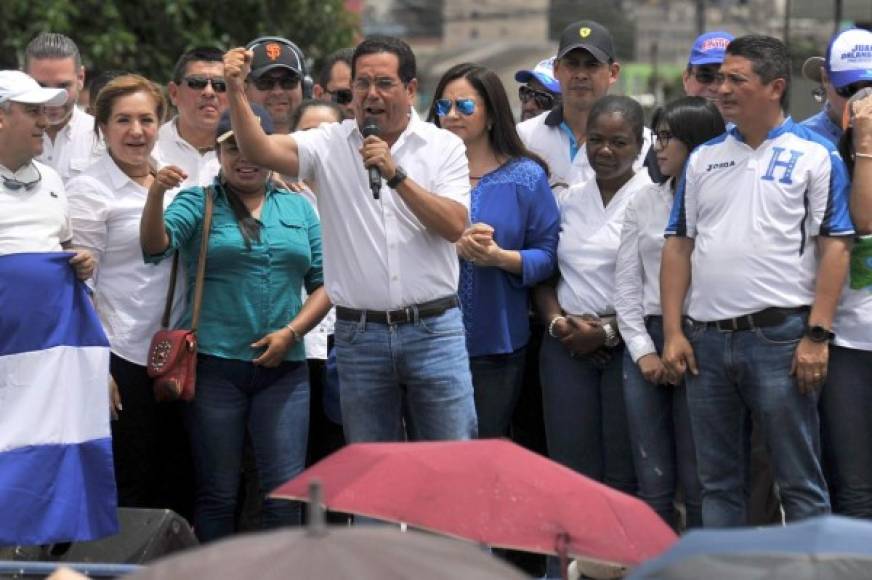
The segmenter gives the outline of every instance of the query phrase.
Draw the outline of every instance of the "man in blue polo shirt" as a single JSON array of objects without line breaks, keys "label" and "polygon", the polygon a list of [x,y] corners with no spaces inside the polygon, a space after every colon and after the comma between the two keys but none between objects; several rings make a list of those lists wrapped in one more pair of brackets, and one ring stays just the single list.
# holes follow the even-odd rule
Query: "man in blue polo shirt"
[{"label": "man in blue polo shirt", "polygon": [[[727,133],[697,148],[691,155],[675,197],[660,273],[665,336],[664,361],[674,380],[688,371],[688,400],[703,491],[703,524],[711,528],[746,525],[746,482],[750,413],[759,417],[788,521],[829,512],[830,502],[819,459],[818,389],[825,379],[833,318],[847,271],[853,229],[848,212],[848,177],[844,164],[830,143],[786,116],[790,79],[790,56],[782,42],[767,36],[745,36],[732,41],[720,70],[720,104],[725,117],[735,124]],[[681,320],[687,288],[691,288],[686,321]]]},{"label": "man in blue polo shirt", "polygon": [[837,145],[842,133],[843,114],[847,100],[863,88],[872,86],[872,31],[854,28],[843,31],[834,37],[828,47],[826,58],[812,57],[805,61],[802,69],[803,75],[810,80],[820,83],[824,90],[826,97],[822,110],[802,122],[802,125],[815,131]]}]

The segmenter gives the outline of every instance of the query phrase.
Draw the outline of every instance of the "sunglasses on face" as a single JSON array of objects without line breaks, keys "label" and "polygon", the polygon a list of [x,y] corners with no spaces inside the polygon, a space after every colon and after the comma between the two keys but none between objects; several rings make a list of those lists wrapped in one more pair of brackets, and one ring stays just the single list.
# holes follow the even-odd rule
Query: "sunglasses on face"
[{"label": "sunglasses on face", "polygon": [[335,103],[340,105],[344,105],[348,104],[352,101],[353,95],[351,89],[339,89],[335,91],[324,91],[331,96],[331,101]]},{"label": "sunglasses on face", "polygon": [[722,78],[717,71],[711,70],[697,70],[692,73],[692,75],[697,82],[703,85],[709,85],[713,83],[718,83],[722,82]]},{"label": "sunglasses on face", "polygon": [[8,177],[4,175],[2,177],[4,187],[11,191],[17,191],[23,189],[29,191],[36,187],[40,182],[42,177],[38,168],[35,164],[34,167],[38,176],[34,179],[26,182],[13,178]]},{"label": "sunglasses on face", "polygon": [[554,104],[554,96],[548,92],[537,90],[525,85],[521,85],[518,90],[519,98],[522,103],[526,103],[532,99],[534,99],[537,107],[543,110],[550,110]]},{"label": "sunglasses on face", "polygon": [[857,82],[859,83],[854,83],[838,88],[833,87],[835,91],[840,97],[848,99],[854,96],[858,92],[862,89],[867,87],[872,86],[872,82]]},{"label": "sunglasses on face", "polygon": [[300,78],[296,76],[283,76],[281,77],[263,77],[253,80],[253,83],[256,88],[261,91],[272,91],[277,84],[284,90],[291,90],[296,88],[300,83]]},{"label": "sunglasses on face", "polygon": [[217,93],[225,93],[227,89],[226,81],[222,78],[214,78],[195,76],[184,77],[183,81],[186,85],[193,90],[203,90],[207,85],[211,84],[213,90]]},{"label": "sunglasses on face", "polygon": [[453,106],[456,106],[458,112],[465,116],[471,116],[475,111],[475,100],[468,98],[463,99],[457,99],[453,102],[448,99],[440,99],[436,101],[435,106],[436,116],[443,117],[449,114]]}]

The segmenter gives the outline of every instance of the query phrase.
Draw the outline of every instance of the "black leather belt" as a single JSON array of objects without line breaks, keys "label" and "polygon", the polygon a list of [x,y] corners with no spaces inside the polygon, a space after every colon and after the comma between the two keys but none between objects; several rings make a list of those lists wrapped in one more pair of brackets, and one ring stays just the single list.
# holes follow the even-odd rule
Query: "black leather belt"
[{"label": "black leather belt", "polygon": [[753,313],[739,317],[715,321],[704,322],[691,320],[693,323],[703,325],[709,328],[715,328],[722,332],[742,331],[751,330],[755,328],[776,326],[784,322],[789,316],[809,311],[810,307],[804,306],[793,308],[784,308],[772,307]]},{"label": "black leather belt", "polygon": [[437,316],[452,308],[458,307],[459,303],[456,296],[451,296],[395,310],[385,311],[352,309],[336,305],[336,313],[337,319],[345,321],[360,321],[392,325],[410,323],[422,318]]}]

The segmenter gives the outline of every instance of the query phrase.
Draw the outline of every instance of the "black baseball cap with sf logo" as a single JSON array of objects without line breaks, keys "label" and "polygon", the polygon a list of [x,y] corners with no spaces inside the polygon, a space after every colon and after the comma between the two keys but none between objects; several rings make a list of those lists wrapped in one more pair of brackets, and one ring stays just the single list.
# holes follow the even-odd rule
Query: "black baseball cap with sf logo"
[{"label": "black baseball cap with sf logo", "polygon": [[559,60],[572,50],[580,48],[589,51],[599,62],[606,63],[615,61],[615,54],[612,37],[608,30],[597,22],[589,20],[581,20],[568,25],[561,34],[557,56]]},{"label": "black baseball cap with sf logo", "polygon": [[253,53],[253,58],[251,64],[251,77],[257,79],[267,72],[276,69],[288,69],[301,78],[303,67],[300,57],[289,41],[279,37],[268,37],[252,41],[248,47]]}]

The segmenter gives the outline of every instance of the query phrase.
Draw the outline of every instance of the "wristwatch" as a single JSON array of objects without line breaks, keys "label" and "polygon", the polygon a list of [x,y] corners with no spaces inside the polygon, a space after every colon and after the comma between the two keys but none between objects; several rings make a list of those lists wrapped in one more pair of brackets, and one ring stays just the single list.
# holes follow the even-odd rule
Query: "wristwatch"
[{"label": "wristwatch", "polygon": [[819,325],[814,325],[812,326],[807,326],[805,332],[805,336],[809,338],[812,342],[819,343],[824,343],[832,341],[835,337],[835,335],[831,330]]},{"label": "wristwatch", "polygon": [[395,168],[395,173],[393,177],[386,182],[389,188],[394,189],[398,186],[406,179],[407,175],[400,165]]},{"label": "wristwatch", "polygon": [[620,342],[620,336],[617,331],[613,322],[608,322],[604,324],[603,323],[602,328],[605,334],[604,346],[608,348],[613,348],[617,346]]}]

